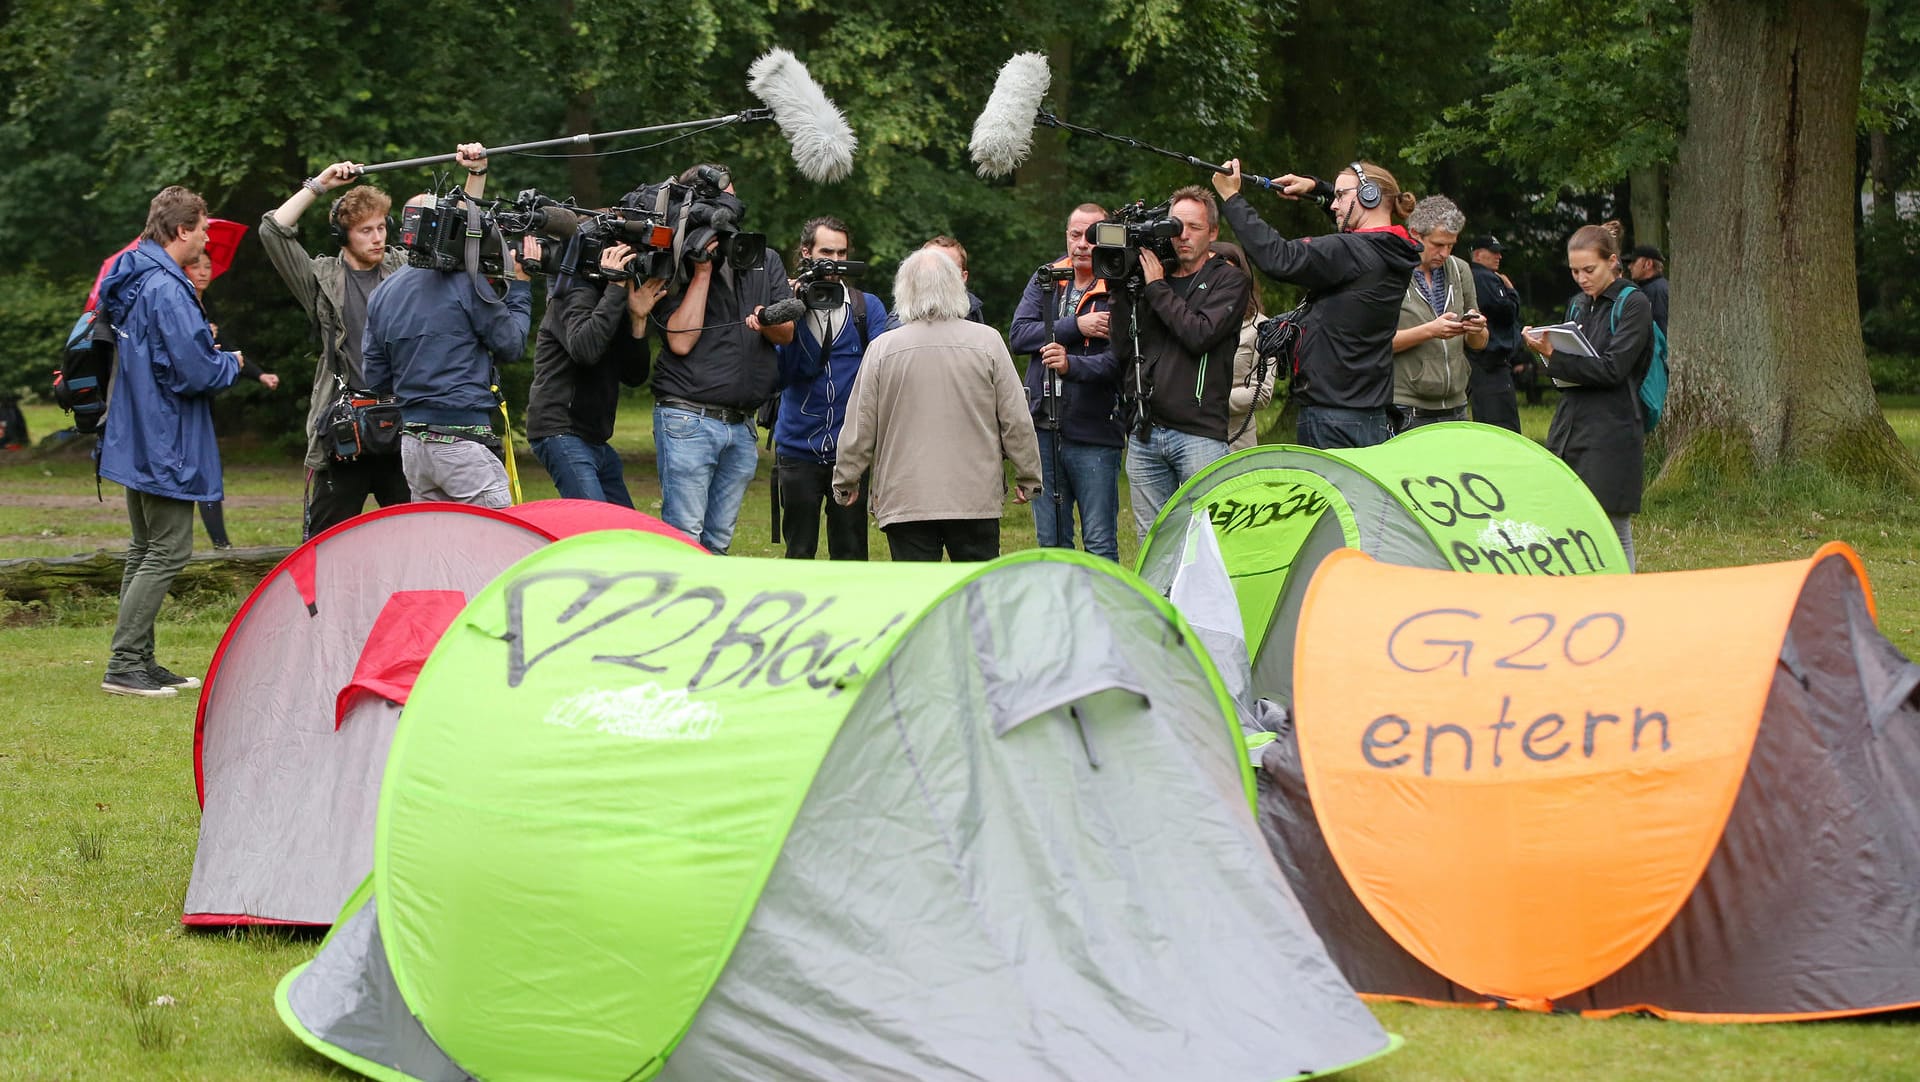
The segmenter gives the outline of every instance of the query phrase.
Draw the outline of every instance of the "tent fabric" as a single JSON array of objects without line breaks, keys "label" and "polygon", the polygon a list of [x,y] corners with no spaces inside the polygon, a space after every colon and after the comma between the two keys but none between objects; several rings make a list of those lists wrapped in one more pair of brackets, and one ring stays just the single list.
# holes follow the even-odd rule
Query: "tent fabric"
[{"label": "tent fabric", "polygon": [[340,728],[355,697],[370,694],[396,705],[404,705],[420,669],[435,644],[467,602],[464,592],[449,590],[403,590],[391,594],[369,633],[351,677],[336,697],[336,731]]},{"label": "tent fabric", "polygon": [[[1315,944],[1248,813],[1251,780],[1219,679],[1173,610],[1104,561],[1049,549],[983,565],[801,565],[710,559],[634,534],[593,534],[541,549],[482,590],[441,641],[417,681],[383,786],[370,899],[376,932],[342,933],[281,984],[282,1018],[313,1047],[376,1078],[449,1077],[419,1038],[473,1077],[889,1079],[1187,1077],[1265,1079],[1317,1075],[1394,1047]],[[364,1039],[368,1019],[391,1018],[392,1045]]]},{"label": "tent fabric", "polygon": [[[195,727],[195,779],[202,806],[201,833],[182,921],[193,926],[262,923],[327,924],[371,866],[375,800],[409,662],[368,643],[376,635],[412,640],[411,653],[417,660],[433,626],[516,560],[568,532],[625,524],[650,533],[675,532],[639,512],[583,501],[548,501],[501,511],[438,502],[398,505],[358,516],[302,544],[265,577],[239,609],[209,664]],[[437,616],[389,606],[396,594],[442,595]],[[373,696],[351,693],[362,679],[372,682]]]},{"label": "tent fabric", "polygon": [[1920,1004],[1920,921],[1909,901],[1920,888],[1920,671],[1879,635],[1857,555],[1833,544],[1806,562],[1605,580],[1479,582],[1377,564],[1353,552],[1331,558],[1317,573],[1302,617],[1295,729],[1261,750],[1260,818],[1277,857],[1341,970],[1361,992],[1432,1003],[1491,1003],[1602,1014],[1631,1010],[1710,1022],[1835,1017]]},{"label": "tent fabric", "polygon": [[1354,547],[1388,564],[1526,577],[1625,573],[1626,558],[1608,518],[1576,474],[1540,445],[1504,428],[1463,422],[1422,426],[1374,448],[1325,450],[1285,445],[1259,446],[1229,455],[1197,473],[1164,505],[1141,548],[1138,571],[1165,594],[1180,574],[1190,522],[1200,517],[1211,522],[1240,607],[1256,693],[1283,706],[1291,702],[1293,635],[1305,589],[1321,559],[1341,547]]}]

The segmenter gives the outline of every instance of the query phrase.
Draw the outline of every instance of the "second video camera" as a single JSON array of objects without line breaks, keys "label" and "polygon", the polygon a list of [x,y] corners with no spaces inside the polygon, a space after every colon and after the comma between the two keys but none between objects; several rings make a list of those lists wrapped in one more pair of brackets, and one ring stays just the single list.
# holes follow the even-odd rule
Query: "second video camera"
[{"label": "second video camera", "polygon": [[1183,224],[1170,216],[1171,201],[1149,207],[1141,200],[1115,210],[1108,219],[1093,224],[1088,234],[1093,243],[1092,270],[1095,276],[1109,280],[1126,280],[1139,272],[1139,250],[1151,250],[1164,264],[1173,264],[1178,260],[1171,241],[1183,233]]},{"label": "second video camera", "polygon": [[800,261],[797,267],[795,294],[813,311],[828,311],[836,309],[848,298],[849,292],[839,279],[848,278],[857,279],[865,273],[867,266],[864,262],[818,258]]}]

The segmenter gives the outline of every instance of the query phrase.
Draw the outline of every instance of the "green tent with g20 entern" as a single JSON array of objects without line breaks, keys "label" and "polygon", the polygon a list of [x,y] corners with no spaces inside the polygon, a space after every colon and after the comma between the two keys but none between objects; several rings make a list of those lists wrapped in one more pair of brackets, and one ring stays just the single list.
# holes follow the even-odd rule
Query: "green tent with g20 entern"
[{"label": "green tent with g20 entern", "polygon": [[1110,563],[1053,549],[981,565],[859,565],[706,558],[658,538],[622,531],[585,535],[544,548],[495,579],[454,622],[421,672],[392,746],[377,819],[374,870],[314,959],[284,979],[276,996],[286,1024],[321,1053],[378,1079],[1194,1079],[1262,1081],[1329,1073],[1394,1047],[1327,959],[1268,852],[1248,808],[1252,784],[1220,680],[1174,611]]}]

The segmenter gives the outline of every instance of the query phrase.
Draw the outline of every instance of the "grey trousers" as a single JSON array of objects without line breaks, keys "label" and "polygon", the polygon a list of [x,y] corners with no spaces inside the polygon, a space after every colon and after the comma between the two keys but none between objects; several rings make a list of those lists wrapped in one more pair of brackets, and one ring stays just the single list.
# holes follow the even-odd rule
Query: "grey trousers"
[{"label": "grey trousers", "polygon": [[464,440],[452,442],[428,442],[405,433],[401,440],[402,468],[414,501],[449,501],[500,509],[511,507],[511,490],[508,476],[500,459],[480,443]]},{"label": "grey trousers", "polygon": [[175,577],[192,553],[194,502],[146,494],[128,488],[126,496],[131,535],[120,591],[120,599],[107,673],[139,672],[155,663],[155,625],[159,610]]}]

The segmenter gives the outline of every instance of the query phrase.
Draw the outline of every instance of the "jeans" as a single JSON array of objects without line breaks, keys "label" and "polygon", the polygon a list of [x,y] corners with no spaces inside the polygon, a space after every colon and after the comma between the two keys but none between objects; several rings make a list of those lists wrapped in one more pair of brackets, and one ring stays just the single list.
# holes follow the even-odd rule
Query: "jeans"
[{"label": "jeans", "polygon": [[1297,423],[1296,438],[1299,445],[1320,449],[1369,447],[1385,443],[1393,434],[1385,409],[1360,409],[1320,406],[1302,406]]},{"label": "jeans", "polygon": [[1463,405],[1452,409],[1438,411],[1424,410],[1417,413],[1414,407],[1400,407],[1400,419],[1395,434],[1432,424],[1456,421],[1464,421],[1468,419],[1468,407]]},{"label": "jeans", "polygon": [[155,663],[155,622],[173,580],[188,559],[192,551],[194,502],[172,499],[127,489],[126,500],[132,537],[124,566],[117,617],[106,672],[116,674],[143,671]]},{"label": "jeans", "polygon": [[750,421],[732,424],[673,407],[655,406],[654,429],[658,469],[662,488],[662,520],[694,537],[709,552],[725,555],[730,544],[747,487],[757,468],[755,429]]},{"label": "jeans", "polygon": [[777,458],[777,489],[786,559],[814,559],[817,553],[823,504],[827,529],[829,554],[832,560],[866,561],[868,557],[868,486],[863,478],[855,503],[843,507],[831,495],[833,465],[781,456]]},{"label": "jeans", "polygon": [[896,523],[882,528],[889,542],[890,557],[893,562],[940,562],[943,550],[951,562],[983,562],[999,557],[1000,519],[925,520]]},{"label": "jeans", "polygon": [[624,482],[622,465],[617,452],[607,444],[590,442],[569,432],[531,440],[531,449],[553,480],[561,498],[605,502],[631,508],[634,504]]},{"label": "jeans", "polygon": [[1229,454],[1228,442],[1157,426],[1152,429],[1146,442],[1130,436],[1127,451],[1127,473],[1130,486],[1133,513],[1139,538],[1143,540],[1161,508],[1180,486],[1208,465]]},{"label": "jeans", "polygon": [[[1078,506],[1082,541],[1086,552],[1117,561],[1119,557],[1117,535],[1118,477],[1122,460],[1122,449],[1061,439],[1058,459],[1062,478],[1055,477],[1054,432],[1043,429],[1036,431],[1043,477],[1043,491],[1031,499],[1038,545],[1044,547],[1074,548],[1074,507]],[[1057,490],[1061,498],[1057,508],[1053,497]]]}]

